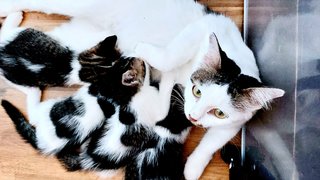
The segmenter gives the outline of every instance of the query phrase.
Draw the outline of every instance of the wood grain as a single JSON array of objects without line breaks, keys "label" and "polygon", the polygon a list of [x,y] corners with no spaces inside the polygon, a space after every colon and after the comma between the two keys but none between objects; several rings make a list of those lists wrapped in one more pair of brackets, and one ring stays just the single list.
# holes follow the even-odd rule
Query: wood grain
[{"label": "wood grain", "polygon": [[206,5],[211,9],[215,11],[223,14],[229,17],[234,21],[241,31],[242,31],[243,25],[243,10],[244,4],[243,0],[199,0],[197,1]]},{"label": "wood grain", "polygon": [[[67,172],[59,163],[55,158],[42,156],[28,144],[24,142],[16,132],[12,123],[2,108],[0,108],[0,180],[41,180],[45,179],[66,180],[90,180],[98,179],[100,178],[91,172]],[[20,26],[31,27],[41,30],[46,31],[50,30],[64,22],[68,22],[68,17],[57,15],[47,15],[40,13],[33,12],[24,14],[24,20]],[[243,1],[237,0],[200,0],[201,2],[206,4],[211,8],[224,14],[231,17],[236,23],[241,30],[242,24]],[[216,152],[201,178],[203,180],[221,180],[228,179],[228,165],[221,160],[219,152]],[[5,99],[12,102],[24,113],[26,113],[25,100],[25,95],[11,87],[0,78],[0,99]],[[187,157],[197,145],[205,130],[200,128],[193,128],[185,146],[184,156]],[[78,87],[72,87],[70,88],[50,88],[45,91],[44,95],[44,99],[65,96],[72,94]],[[109,179],[124,179],[122,174]],[[234,142],[238,143],[239,139]]]}]

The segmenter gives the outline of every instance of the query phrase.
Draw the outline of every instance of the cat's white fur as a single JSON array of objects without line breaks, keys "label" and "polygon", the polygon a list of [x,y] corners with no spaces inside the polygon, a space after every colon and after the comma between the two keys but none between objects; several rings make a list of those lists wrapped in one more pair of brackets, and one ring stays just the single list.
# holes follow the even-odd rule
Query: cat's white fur
[{"label": "cat's white fur", "polygon": [[[186,100],[189,101],[188,95],[192,86],[188,84],[190,76],[194,69],[198,68],[199,62],[208,51],[210,45],[208,38],[213,31],[219,40],[221,48],[227,53],[228,57],[234,60],[241,69],[242,73],[259,79],[259,74],[254,57],[251,51],[242,41],[240,33],[234,23],[228,18],[224,16],[212,14],[208,15],[204,14],[204,7],[194,1],[162,0],[155,0],[151,1],[145,0],[107,0],[103,1],[97,0],[84,0],[80,2],[75,0],[56,1],[52,0],[2,0],[0,3],[0,16],[4,16],[13,11],[18,11],[27,9],[49,13],[56,13],[71,16],[72,21],[50,32],[66,45],[79,50],[83,50],[92,46],[102,39],[101,32],[110,31],[118,36],[118,44],[120,49],[127,53],[132,53],[139,42],[149,43],[161,47],[168,47],[167,50],[174,47],[178,57],[174,56],[168,56],[168,54],[158,56],[153,54],[150,63],[158,68],[171,74],[175,82],[182,83],[186,88],[185,92]],[[202,173],[204,168],[210,160],[213,153],[237,133],[240,128],[242,123],[231,123],[230,126],[225,125],[224,127],[210,128],[203,138],[199,145],[188,159],[185,169],[185,175],[186,179],[198,179]],[[190,51],[182,46],[180,48],[176,46],[181,39],[179,34],[180,32],[188,34],[188,30],[183,31],[183,29],[192,23],[199,24],[200,32],[206,31],[205,35],[199,34],[192,34],[179,45],[194,43],[194,47]],[[216,95],[211,95],[210,98],[216,98],[220,106],[228,106],[218,99],[227,99],[227,95],[222,93],[217,97],[211,97]],[[278,97],[283,95],[283,91],[278,91],[274,97]],[[184,52],[188,53],[180,59],[184,61],[177,60]],[[88,31],[97,32],[95,37],[92,33],[87,34]],[[153,64],[159,62],[165,61],[165,63]],[[147,52],[153,52],[150,48]],[[139,52],[139,45],[136,50]],[[177,37],[177,42],[173,41]],[[180,69],[177,71],[171,71],[176,69]],[[185,112],[188,117],[189,112]],[[252,116],[253,112],[247,116]],[[155,61],[151,62],[154,57]],[[188,106],[186,102],[186,110]],[[169,57],[168,61],[165,59]]]}]

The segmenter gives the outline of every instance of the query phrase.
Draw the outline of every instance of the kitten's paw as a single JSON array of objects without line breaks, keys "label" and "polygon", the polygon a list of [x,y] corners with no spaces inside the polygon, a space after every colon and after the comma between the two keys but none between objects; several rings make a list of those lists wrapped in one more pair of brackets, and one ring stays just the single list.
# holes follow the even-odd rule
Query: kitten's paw
[{"label": "kitten's paw", "polygon": [[6,18],[4,22],[4,25],[2,26],[10,26],[12,28],[18,27],[22,21],[23,19],[23,12],[19,11],[18,12],[14,12],[9,14]]},{"label": "kitten's paw", "polygon": [[0,3],[0,17],[7,17],[10,13],[14,12],[19,11],[17,4],[17,1],[15,0],[1,0]]}]

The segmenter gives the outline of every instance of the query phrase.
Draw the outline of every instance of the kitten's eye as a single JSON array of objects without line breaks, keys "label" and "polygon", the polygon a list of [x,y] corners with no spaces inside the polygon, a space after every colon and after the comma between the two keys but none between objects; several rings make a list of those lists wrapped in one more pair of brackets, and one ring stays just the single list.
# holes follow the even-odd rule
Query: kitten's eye
[{"label": "kitten's eye", "polygon": [[217,118],[221,119],[225,119],[227,116],[224,112],[219,109],[214,109],[209,112],[211,113],[217,117]]},{"label": "kitten's eye", "polygon": [[197,88],[198,87],[194,85],[192,88],[193,95],[198,98],[202,97],[201,96],[201,91]]}]

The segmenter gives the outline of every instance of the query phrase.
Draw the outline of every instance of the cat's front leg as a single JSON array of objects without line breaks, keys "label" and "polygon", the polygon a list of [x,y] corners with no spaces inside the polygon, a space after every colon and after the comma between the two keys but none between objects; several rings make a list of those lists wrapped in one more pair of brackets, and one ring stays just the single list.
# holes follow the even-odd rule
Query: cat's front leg
[{"label": "cat's front leg", "polygon": [[172,90],[175,84],[175,77],[174,73],[170,72],[166,72],[168,73],[162,73],[162,75],[159,87],[159,109],[157,119],[160,120],[164,119],[168,114],[170,107],[170,102],[171,98]]},{"label": "cat's front leg", "polygon": [[171,71],[187,63],[191,60],[195,58],[195,57],[199,52],[202,45],[208,34],[207,25],[203,23],[199,20],[188,25],[180,32],[165,46],[158,46],[151,44],[140,42],[142,43],[138,43],[135,49],[137,56],[142,58],[152,66],[157,69],[163,72]]},{"label": "cat's front leg", "polygon": [[166,49],[167,48],[154,45],[147,43],[139,42],[141,43],[138,43],[134,51],[135,51],[135,55],[145,60],[151,66],[163,72],[166,72],[171,70],[171,67],[167,60],[169,57]]},{"label": "cat's front leg", "polygon": [[226,128],[212,127],[206,132],[200,143],[188,158],[184,169],[184,175],[187,180],[195,180],[199,179],[205,168],[211,159],[213,154],[224,145],[237,134],[241,127],[232,127]]}]

